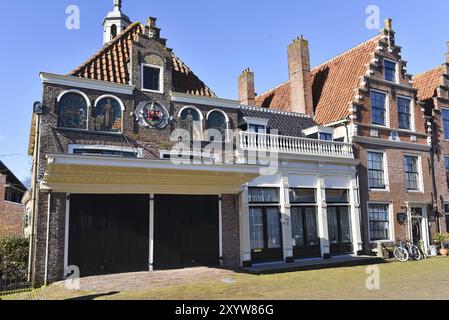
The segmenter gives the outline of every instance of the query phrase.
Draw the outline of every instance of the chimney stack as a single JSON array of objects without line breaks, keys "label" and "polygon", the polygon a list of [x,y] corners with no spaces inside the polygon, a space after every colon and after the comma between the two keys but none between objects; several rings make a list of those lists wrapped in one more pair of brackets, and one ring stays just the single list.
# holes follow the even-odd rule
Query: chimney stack
[{"label": "chimney stack", "polygon": [[160,33],[161,29],[159,28],[157,28],[156,24],[157,18],[153,17],[149,17],[147,20],[146,29],[147,27],[147,33],[150,38],[153,38],[157,40],[160,39]]},{"label": "chimney stack", "polygon": [[288,50],[289,84],[290,82],[291,96],[291,111],[304,114],[313,115],[314,112],[313,107],[312,82],[310,68],[310,60],[309,45],[308,41],[304,39],[302,35],[296,39],[289,45]]},{"label": "chimney stack", "polygon": [[446,58],[446,63],[449,64],[449,42],[446,43],[447,47]]},{"label": "chimney stack", "polygon": [[243,73],[239,76],[238,83],[238,87],[239,99],[241,104],[246,105],[255,106],[255,92],[254,77],[254,73],[250,71],[249,67],[242,72]]}]

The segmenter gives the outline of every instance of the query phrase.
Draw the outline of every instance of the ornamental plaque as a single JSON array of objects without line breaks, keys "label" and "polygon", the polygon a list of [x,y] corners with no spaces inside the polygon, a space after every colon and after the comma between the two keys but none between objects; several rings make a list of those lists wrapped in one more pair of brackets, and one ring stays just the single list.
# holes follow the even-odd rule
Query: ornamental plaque
[{"label": "ornamental plaque", "polygon": [[156,102],[141,102],[137,107],[134,113],[135,113],[138,122],[140,126],[148,128],[161,129],[165,128],[168,124],[169,118],[169,114],[166,108],[160,104]]}]

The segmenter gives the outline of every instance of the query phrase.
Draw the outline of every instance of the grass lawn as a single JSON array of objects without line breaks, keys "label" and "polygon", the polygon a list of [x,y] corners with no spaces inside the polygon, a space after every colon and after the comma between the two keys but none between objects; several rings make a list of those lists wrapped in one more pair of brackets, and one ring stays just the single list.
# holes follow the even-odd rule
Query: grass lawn
[{"label": "grass lawn", "polygon": [[1,298],[6,299],[48,299],[53,300],[74,298],[97,299],[136,299],[140,300],[145,299],[200,299],[226,300],[231,299],[311,299],[315,300],[334,299],[449,299],[449,258],[434,258],[418,262],[409,262],[405,263],[393,262],[377,265],[380,271],[380,290],[370,290],[366,288],[367,274],[367,266],[295,272],[271,275],[258,276],[239,273],[232,274],[229,281],[218,279],[156,288],[146,287],[118,292],[88,290],[90,291],[67,291],[60,283],[35,291]]}]

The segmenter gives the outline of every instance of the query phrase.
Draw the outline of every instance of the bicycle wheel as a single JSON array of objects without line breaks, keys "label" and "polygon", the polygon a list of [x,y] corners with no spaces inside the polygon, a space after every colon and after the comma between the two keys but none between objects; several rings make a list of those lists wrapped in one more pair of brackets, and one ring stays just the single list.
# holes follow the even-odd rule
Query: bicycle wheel
[{"label": "bicycle wheel", "polygon": [[394,250],[394,255],[397,260],[401,262],[405,262],[408,261],[409,257],[409,254],[405,248],[400,247],[396,247]]},{"label": "bicycle wheel", "polygon": [[422,259],[422,255],[421,251],[416,245],[412,245],[410,248],[410,253],[413,259],[418,261]]}]

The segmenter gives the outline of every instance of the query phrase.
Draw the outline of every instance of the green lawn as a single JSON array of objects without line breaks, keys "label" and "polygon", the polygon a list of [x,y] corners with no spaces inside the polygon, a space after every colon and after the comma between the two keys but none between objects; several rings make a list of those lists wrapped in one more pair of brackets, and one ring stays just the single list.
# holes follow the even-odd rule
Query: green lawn
[{"label": "green lawn", "polygon": [[232,275],[232,281],[224,282],[220,279],[204,282],[198,282],[185,285],[175,285],[159,288],[142,288],[138,290],[115,293],[96,291],[67,291],[60,285],[54,285],[42,289],[3,298],[10,299],[66,299],[70,298],[125,299],[216,299],[220,300],[235,299],[376,299],[449,299],[449,258],[435,258],[422,261],[404,263],[392,262],[378,265],[380,272],[380,290],[367,290],[366,281],[369,276],[366,272],[367,266],[295,272],[263,276],[259,276],[237,273]]}]

